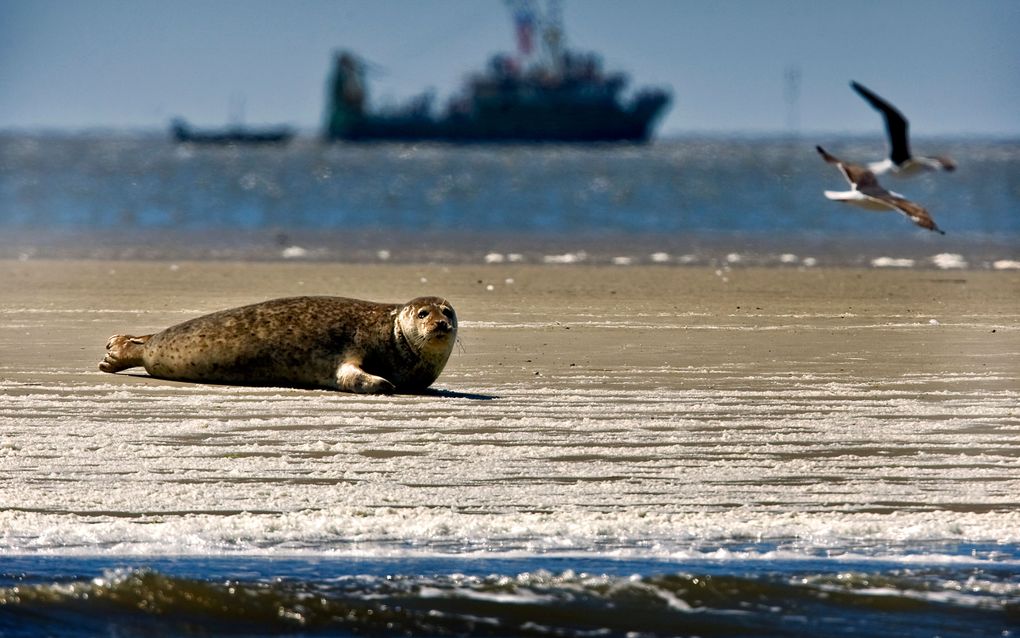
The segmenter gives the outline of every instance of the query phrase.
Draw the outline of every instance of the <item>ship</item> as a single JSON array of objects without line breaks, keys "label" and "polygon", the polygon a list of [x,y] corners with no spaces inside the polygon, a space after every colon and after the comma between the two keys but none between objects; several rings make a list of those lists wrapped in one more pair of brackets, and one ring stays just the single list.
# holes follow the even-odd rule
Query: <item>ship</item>
[{"label": "ship", "polygon": [[295,135],[295,131],[289,127],[283,126],[256,128],[235,124],[219,129],[195,129],[182,118],[175,118],[171,123],[170,130],[172,139],[179,143],[218,145],[257,144],[285,144]]},{"label": "ship", "polygon": [[[628,76],[621,72],[605,72],[598,54],[572,51],[565,47],[559,2],[550,2],[542,13],[532,0],[508,1],[514,19],[517,45],[516,55],[502,53],[492,56],[486,68],[469,76],[463,88],[441,110],[434,107],[434,95],[430,90],[393,109],[373,111],[369,106],[366,72],[368,64],[352,51],[339,51],[336,55],[328,85],[324,137],[327,141],[434,141],[459,143],[544,142],[578,143],[593,142],[647,142],[672,99],[667,89],[644,88],[625,98]],[[537,38],[542,47],[534,46]]]}]

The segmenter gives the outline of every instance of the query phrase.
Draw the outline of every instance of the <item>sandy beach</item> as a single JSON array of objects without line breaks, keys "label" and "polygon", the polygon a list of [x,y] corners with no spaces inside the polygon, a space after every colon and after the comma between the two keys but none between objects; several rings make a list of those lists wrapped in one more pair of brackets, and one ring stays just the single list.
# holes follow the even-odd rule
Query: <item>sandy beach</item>
[{"label": "sandy beach", "polygon": [[[768,538],[837,545],[940,539],[1017,542],[1020,520],[1020,273],[986,271],[497,265],[366,265],[278,262],[0,261],[0,526],[3,551],[164,552],[366,547],[398,541],[427,548],[555,550],[665,547],[738,538]],[[431,293],[448,297],[460,314],[460,343],[430,396],[363,397],[326,392],[194,385],[149,379],[142,370],[111,376],[96,369],[109,334],[143,334],[215,309],[297,294],[328,294],[393,302]]]},{"label": "sandy beach", "polygon": [[460,345],[436,386],[470,393],[504,383],[532,383],[536,389],[568,381],[578,374],[600,370],[608,387],[642,380],[633,369],[662,366],[663,375],[644,375],[643,388],[694,389],[668,383],[668,369],[733,367],[745,371],[748,383],[757,375],[797,371],[806,368],[851,379],[871,378],[876,386],[913,373],[1002,376],[1002,384],[989,383],[988,390],[1015,388],[1020,340],[1020,273],[843,269],[612,267],[509,265],[459,266],[223,262],[67,261],[0,261],[0,295],[4,320],[0,332],[4,381],[24,383],[50,381],[120,383],[130,387],[168,384],[162,381],[101,375],[96,368],[107,337],[115,332],[151,332],[203,313],[280,296],[331,295],[399,302],[425,293],[445,296],[456,306],[462,323]]}]

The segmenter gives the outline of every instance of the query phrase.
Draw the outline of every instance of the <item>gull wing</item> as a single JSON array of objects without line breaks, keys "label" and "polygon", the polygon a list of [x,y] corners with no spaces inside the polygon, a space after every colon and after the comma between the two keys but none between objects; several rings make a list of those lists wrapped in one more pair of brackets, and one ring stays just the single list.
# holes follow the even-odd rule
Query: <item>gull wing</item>
[{"label": "gull wing", "polygon": [[843,161],[827,152],[820,146],[816,146],[816,149],[826,162],[836,165],[849,183],[856,188],[869,187],[873,186],[880,187],[874,174],[864,166],[850,163]]},{"label": "gull wing", "polygon": [[862,193],[871,198],[879,200],[885,204],[910,218],[915,224],[921,227],[942,234],[946,234],[935,223],[926,209],[922,206],[914,202],[893,194],[883,188],[877,184],[873,187],[862,189]]},{"label": "gull wing", "polygon": [[908,121],[895,107],[859,83],[852,81],[850,86],[874,108],[883,114],[890,146],[890,158],[897,166],[911,158],[908,137]]}]

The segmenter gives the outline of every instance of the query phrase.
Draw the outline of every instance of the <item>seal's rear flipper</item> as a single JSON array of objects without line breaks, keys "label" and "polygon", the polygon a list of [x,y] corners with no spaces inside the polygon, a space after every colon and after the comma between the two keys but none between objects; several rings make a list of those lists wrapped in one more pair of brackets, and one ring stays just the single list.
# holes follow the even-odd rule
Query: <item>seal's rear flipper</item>
[{"label": "seal's rear flipper", "polygon": [[129,335],[114,335],[108,341],[106,347],[107,351],[103,361],[98,365],[101,371],[109,373],[115,373],[128,368],[143,365],[143,353],[144,345],[152,335],[148,335],[136,337]]}]

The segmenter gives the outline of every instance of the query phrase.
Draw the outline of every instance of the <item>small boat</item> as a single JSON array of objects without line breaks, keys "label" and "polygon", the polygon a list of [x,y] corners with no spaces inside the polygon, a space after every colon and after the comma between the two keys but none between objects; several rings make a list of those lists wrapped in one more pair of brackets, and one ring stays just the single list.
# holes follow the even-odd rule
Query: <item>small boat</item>
[{"label": "small boat", "polygon": [[232,125],[222,129],[194,129],[187,122],[180,118],[175,118],[171,124],[171,136],[177,143],[185,143],[219,145],[242,144],[285,144],[296,134],[291,128],[283,126],[264,128],[253,128],[240,125]]},{"label": "small boat", "polygon": [[[544,15],[538,15],[533,2],[520,1],[513,6],[518,48],[517,55],[496,54],[484,71],[469,78],[461,94],[454,96],[440,113],[434,110],[430,91],[393,110],[373,111],[368,108],[365,63],[351,51],[338,52],[329,86],[324,136],[326,140],[368,141],[385,140],[408,141],[429,140],[455,142],[647,142],[655,124],[672,99],[666,90],[645,87],[626,100],[623,96],[629,78],[623,73],[604,73],[598,54],[573,52],[563,47],[563,32],[557,3],[551,3]],[[541,32],[542,52],[532,45],[536,30]]]}]

